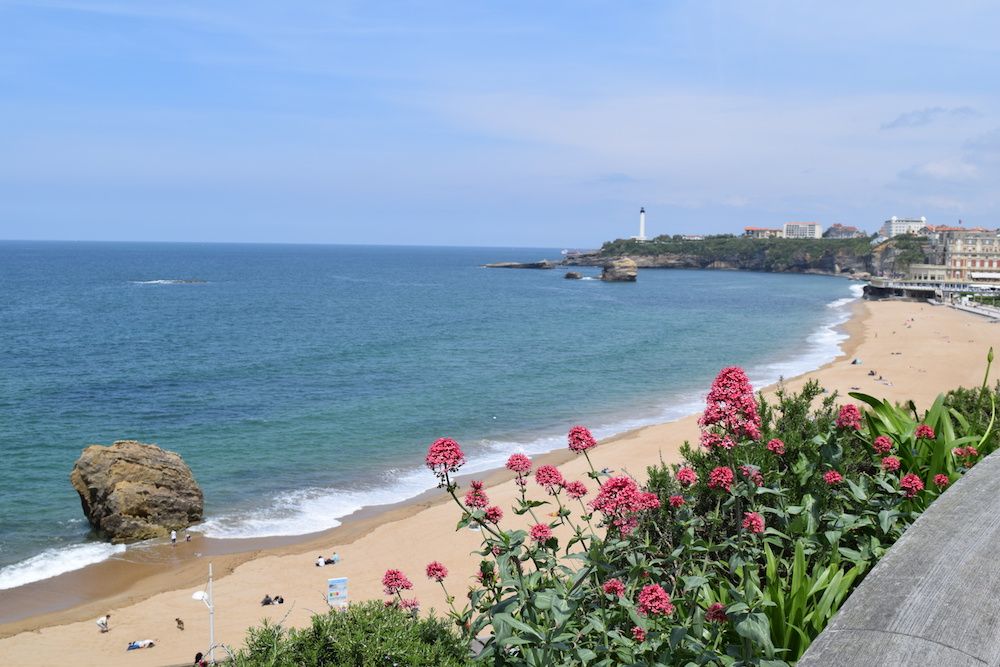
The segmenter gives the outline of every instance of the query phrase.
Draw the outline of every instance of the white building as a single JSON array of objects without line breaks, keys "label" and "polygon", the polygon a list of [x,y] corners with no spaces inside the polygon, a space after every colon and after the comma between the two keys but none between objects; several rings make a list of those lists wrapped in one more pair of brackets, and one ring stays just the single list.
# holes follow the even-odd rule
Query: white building
[{"label": "white building", "polygon": [[813,238],[817,239],[822,238],[822,228],[820,224],[815,222],[790,222],[784,224],[783,229],[785,238]]},{"label": "white building", "polygon": [[926,218],[922,216],[919,218],[899,218],[893,215],[890,219],[886,220],[880,230],[880,234],[888,238],[903,234],[916,234],[922,229],[927,226]]}]

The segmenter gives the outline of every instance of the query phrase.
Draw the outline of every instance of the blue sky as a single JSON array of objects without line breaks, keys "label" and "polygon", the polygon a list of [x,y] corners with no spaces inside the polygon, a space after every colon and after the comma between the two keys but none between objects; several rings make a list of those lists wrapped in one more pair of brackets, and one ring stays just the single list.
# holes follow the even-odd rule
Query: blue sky
[{"label": "blue sky", "polygon": [[0,239],[45,239],[365,243],[585,247],[636,233],[638,207],[646,206],[651,234],[739,232],[744,225],[778,225],[791,219],[854,224],[873,232],[887,216],[927,216],[931,222],[1000,226],[1000,5],[983,2],[585,2],[406,3],[0,0]]}]

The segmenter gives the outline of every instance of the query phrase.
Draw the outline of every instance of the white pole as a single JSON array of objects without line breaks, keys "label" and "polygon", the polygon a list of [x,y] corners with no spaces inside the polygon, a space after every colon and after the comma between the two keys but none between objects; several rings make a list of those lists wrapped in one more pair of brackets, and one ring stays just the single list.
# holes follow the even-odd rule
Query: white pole
[{"label": "white pole", "polygon": [[645,240],[645,213],[644,208],[641,208],[640,213],[640,221],[639,240]]},{"label": "white pole", "polygon": [[214,601],[212,588],[213,584],[212,580],[213,578],[212,564],[210,562],[209,566],[208,597],[210,616],[210,640],[209,657],[211,664],[215,664],[214,653],[215,646],[214,635]]}]

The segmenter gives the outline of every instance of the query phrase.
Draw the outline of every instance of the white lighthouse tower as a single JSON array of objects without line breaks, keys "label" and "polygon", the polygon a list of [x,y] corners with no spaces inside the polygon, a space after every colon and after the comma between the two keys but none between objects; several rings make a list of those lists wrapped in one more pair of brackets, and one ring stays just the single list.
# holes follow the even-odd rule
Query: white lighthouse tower
[{"label": "white lighthouse tower", "polygon": [[645,212],[644,207],[641,207],[639,217],[639,233],[636,239],[640,241],[646,241],[645,228]]}]

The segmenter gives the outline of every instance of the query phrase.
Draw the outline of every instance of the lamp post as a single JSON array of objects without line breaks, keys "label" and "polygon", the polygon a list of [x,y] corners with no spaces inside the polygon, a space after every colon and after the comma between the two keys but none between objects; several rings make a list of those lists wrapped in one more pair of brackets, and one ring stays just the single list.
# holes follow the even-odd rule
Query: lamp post
[{"label": "lamp post", "polygon": [[191,595],[194,600],[202,601],[209,610],[210,621],[209,625],[210,635],[209,660],[211,664],[215,664],[214,655],[215,642],[214,639],[214,603],[212,593],[212,581],[213,577],[212,570],[212,565],[210,562],[209,567],[209,575],[207,589],[206,591],[197,591]]}]

